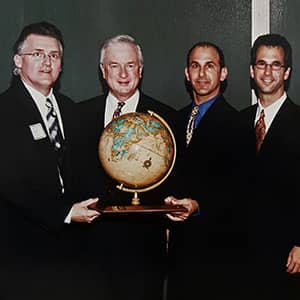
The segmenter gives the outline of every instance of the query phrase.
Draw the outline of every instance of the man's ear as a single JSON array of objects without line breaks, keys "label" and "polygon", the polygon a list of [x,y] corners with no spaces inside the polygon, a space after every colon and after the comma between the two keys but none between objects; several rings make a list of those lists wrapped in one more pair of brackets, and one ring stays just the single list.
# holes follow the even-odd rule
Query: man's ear
[{"label": "man's ear", "polygon": [[252,65],[251,64],[249,69],[250,71],[250,75],[253,80],[254,76],[254,70]]},{"label": "man's ear", "polygon": [[287,80],[288,79],[290,75],[291,69],[289,66],[285,71],[284,74],[284,80]]},{"label": "man's ear", "polygon": [[106,78],[105,73],[105,69],[102,63],[100,63],[99,65],[100,71],[101,69],[102,76],[105,80]]},{"label": "man's ear", "polygon": [[141,66],[139,66],[139,78],[141,79],[142,78],[143,70],[143,65]]},{"label": "man's ear", "polygon": [[20,55],[16,54],[15,54],[13,59],[14,61],[15,66],[18,68],[22,68],[22,57]]},{"label": "man's ear", "polygon": [[228,73],[228,69],[225,67],[224,66],[221,70],[220,79],[220,81],[224,81],[227,77]]},{"label": "man's ear", "polygon": [[185,76],[187,81],[190,82],[190,77],[189,76],[188,69],[189,68],[185,67]]}]

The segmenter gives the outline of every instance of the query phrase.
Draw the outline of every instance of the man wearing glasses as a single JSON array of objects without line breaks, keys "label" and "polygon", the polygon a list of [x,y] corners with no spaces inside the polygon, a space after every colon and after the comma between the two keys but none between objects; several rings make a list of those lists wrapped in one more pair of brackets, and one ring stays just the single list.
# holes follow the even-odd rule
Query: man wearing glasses
[{"label": "man wearing glasses", "polygon": [[300,148],[299,132],[300,128],[300,108],[290,100],[285,91],[290,77],[292,66],[292,52],[290,44],[283,36],[276,34],[266,34],[257,38],[251,50],[251,58],[250,73],[258,99],[258,103],[242,111],[242,119],[248,123],[249,133],[249,139],[252,144],[253,177],[254,179],[249,209],[249,241],[251,257],[252,274],[250,299],[288,299],[292,297],[291,282],[297,279],[292,274],[300,271],[300,229],[299,192]]},{"label": "man wearing glasses", "polygon": [[[68,98],[58,93],[54,88],[62,69],[63,42],[61,33],[54,25],[44,22],[40,22],[24,27],[14,46],[14,74],[10,88],[0,96],[2,116],[0,122],[0,131],[2,143],[1,152],[0,207],[2,216],[0,222],[2,243],[1,268],[5,275],[4,294],[4,299],[46,299],[65,298],[63,288],[67,287],[67,281],[58,280],[60,274],[73,269],[64,259],[73,257],[74,248],[69,248],[66,256],[61,255],[66,247],[67,240],[64,234],[65,230],[69,230],[71,225],[65,223],[82,222],[90,223],[100,214],[96,211],[88,209],[88,205],[98,200],[92,199],[76,203],[68,197],[70,189],[70,161],[69,148],[72,131],[75,104]],[[67,296],[73,295],[72,290],[67,288]],[[60,269],[63,264],[67,265],[65,269]]]}]

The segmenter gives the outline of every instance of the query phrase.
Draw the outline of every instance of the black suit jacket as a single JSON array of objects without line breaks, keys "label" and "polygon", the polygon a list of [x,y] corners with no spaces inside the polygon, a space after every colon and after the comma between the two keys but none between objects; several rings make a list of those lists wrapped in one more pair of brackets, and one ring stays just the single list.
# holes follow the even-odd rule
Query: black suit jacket
[{"label": "black suit jacket", "polygon": [[248,159],[253,162],[252,164],[253,168],[249,170],[249,174],[253,179],[248,181],[252,183],[248,209],[249,219],[249,223],[250,245],[256,259],[270,265],[274,266],[277,270],[284,271],[288,254],[294,245],[300,245],[299,224],[299,192],[300,148],[299,129],[300,131],[300,109],[288,98],[283,104],[276,115],[265,137],[259,155],[255,154],[255,134],[254,123],[257,105],[254,105],[246,109],[241,112],[241,117],[248,127],[248,140],[252,154]]},{"label": "black suit jacket", "polygon": [[174,186],[173,191],[177,197],[189,197],[198,201],[199,207],[199,214],[191,216],[184,222],[178,222],[173,225],[170,232],[171,240],[169,248],[170,254],[170,266],[168,299],[196,299],[202,296],[213,299],[226,298],[228,290],[233,291],[231,284],[236,280],[232,277],[235,273],[234,264],[239,262],[240,254],[244,252],[243,232],[240,221],[240,217],[243,207],[243,199],[240,195],[243,178],[241,171],[242,165],[241,148],[243,144],[241,138],[242,134],[238,112],[221,96],[212,105],[205,114],[194,131],[190,144],[186,148],[186,128],[192,108],[192,103],[181,110],[177,121],[178,127],[178,143],[181,148],[180,155],[176,172],[177,182]]},{"label": "black suit jacket", "polygon": [[[70,172],[67,153],[65,153],[64,166],[65,171],[64,178],[66,193],[62,194],[57,167],[56,154],[48,137],[46,129],[39,112],[33,100],[25,87],[19,79],[15,79],[10,87],[0,97],[2,116],[0,122],[0,127],[2,143],[1,152],[0,193],[2,217],[0,226],[5,240],[2,250],[6,252],[12,257],[25,257],[34,260],[38,257],[46,257],[62,250],[59,244],[59,234],[64,226],[64,221],[72,205],[65,197],[69,188],[69,178]],[[62,94],[54,93],[60,108],[65,133],[66,151],[68,151],[68,143],[71,132],[73,102]],[[29,127],[34,124],[38,124],[46,134],[45,138],[35,139]]]},{"label": "black suit jacket", "polygon": [[[229,254],[233,247],[232,243],[236,243],[230,234],[239,230],[238,223],[240,210],[242,206],[242,200],[238,198],[241,186],[239,184],[243,179],[240,172],[242,165],[241,149],[242,143],[241,139],[242,135],[238,112],[221,96],[207,111],[194,131],[192,139],[188,147],[185,146],[186,128],[190,113],[192,108],[192,104],[187,106],[180,111],[178,122],[179,127],[178,143],[181,147],[181,154],[177,171],[179,181],[176,185],[175,194],[180,197],[189,197],[197,200],[200,208],[199,216],[192,217],[182,225],[178,225],[174,233],[174,250],[183,255],[182,251],[198,257],[196,261],[210,262],[209,256],[216,260],[215,253],[222,249]],[[229,257],[225,255],[219,258],[224,262]]]},{"label": "black suit jacket", "polygon": [[[96,274],[104,272],[107,280],[106,286],[112,285],[120,287],[119,289],[111,288],[112,299],[126,298],[131,299],[158,299],[162,296],[163,272],[166,244],[166,233],[163,216],[131,215],[127,216],[115,215],[102,215],[89,226],[89,236],[87,240],[89,255],[95,262]],[[104,128],[104,121],[106,94],[81,102],[78,106],[78,112],[81,117],[80,127],[81,137],[73,148],[77,149],[78,164],[76,164],[78,177],[78,192],[83,198],[99,196],[100,202],[106,205],[123,205],[130,204],[133,194],[120,191],[115,187],[117,183],[107,176],[102,168],[98,156],[98,145],[101,134]],[[171,125],[175,118],[175,110],[141,93],[136,112],[145,112],[151,110],[163,117]],[[165,196],[160,186],[152,191],[139,194],[142,203],[163,203]]]}]

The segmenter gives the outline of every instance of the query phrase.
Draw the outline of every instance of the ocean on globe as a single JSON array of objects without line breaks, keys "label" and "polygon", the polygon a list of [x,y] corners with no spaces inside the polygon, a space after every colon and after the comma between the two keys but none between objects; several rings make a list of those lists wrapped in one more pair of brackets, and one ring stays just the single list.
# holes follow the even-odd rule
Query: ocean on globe
[{"label": "ocean on globe", "polygon": [[127,113],[111,121],[105,128],[100,138],[99,145],[99,157],[102,165],[108,175],[124,186],[134,189],[144,189],[160,183],[167,177],[173,167],[176,155],[176,148],[174,136],[169,126],[161,117],[154,113],[149,111],[149,113]]}]

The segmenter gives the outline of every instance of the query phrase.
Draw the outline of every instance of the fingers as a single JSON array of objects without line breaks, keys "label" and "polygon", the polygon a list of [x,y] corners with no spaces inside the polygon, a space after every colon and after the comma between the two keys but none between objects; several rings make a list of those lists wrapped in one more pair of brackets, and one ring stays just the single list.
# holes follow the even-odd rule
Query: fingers
[{"label": "fingers", "polygon": [[300,270],[300,265],[295,263],[293,263],[287,268],[287,272],[291,274],[294,274],[299,272]]},{"label": "fingers", "polygon": [[177,203],[176,198],[172,196],[169,196],[164,200],[165,204],[170,205],[176,205]]},{"label": "fingers", "polygon": [[100,199],[98,198],[91,198],[80,202],[83,206],[87,206],[91,204],[95,203]]},{"label": "fingers", "polygon": [[72,208],[72,213],[71,220],[74,222],[83,222],[90,223],[101,214],[97,210],[91,209],[89,207],[89,206],[97,202],[99,198],[92,198],[78,203],[75,203]]},{"label": "fingers", "polygon": [[288,268],[291,263],[291,255],[289,254],[287,261],[286,267]]},{"label": "fingers", "polygon": [[186,220],[186,218],[182,216],[179,215],[177,216],[170,214],[166,214],[167,217],[171,220],[177,222],[184,222],[182,221]]},{"label": "fingers", "polygon": [[287,269],[286,271],[291,274],[294,274],[300,272],[300,248],[296,246],[294,246],[290,252],[288,257],[286,267],[287,265]]}]

